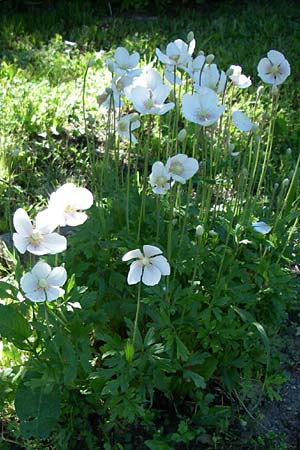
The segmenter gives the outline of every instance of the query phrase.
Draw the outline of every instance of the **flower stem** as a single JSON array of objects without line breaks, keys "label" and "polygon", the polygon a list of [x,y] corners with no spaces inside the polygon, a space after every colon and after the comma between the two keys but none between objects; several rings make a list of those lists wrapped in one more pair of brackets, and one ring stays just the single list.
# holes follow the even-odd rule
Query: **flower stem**
[{"label": "flower stem", "polygon": [[136,313],[135,317],[133,335],[132,342],[133,348],[135,348],[136,332],[137,334],[138,321],[140,308],[141,290],[141,281],[138,285],[138,291],[137,302]]}]

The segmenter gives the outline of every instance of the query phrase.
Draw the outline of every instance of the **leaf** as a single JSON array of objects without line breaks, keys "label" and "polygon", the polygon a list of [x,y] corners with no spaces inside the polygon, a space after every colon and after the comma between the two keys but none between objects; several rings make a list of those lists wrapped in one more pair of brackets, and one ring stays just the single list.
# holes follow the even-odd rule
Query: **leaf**
[{"label": "leaf", "polygon": [[149,449],[152,450],[172,450],[174,449],[167,444],[167,443],[156,440],[148,440],[144,442]]},{"label": "leaf", "polygon": [[186,346],[177,335],[176,338],[176,343],[177,355],[177,359],[181,359],[181,360],[185,361],[187,360],[189,356],[189,352]]},{"label": "leaf", "polygon": [[253,322],[252,324],[254,325],[260,334],[267,354],[267,367],[269,366],[270,356],[270,345],[268,337],[264,328],[261,324],[257,322]]},{"label": "leaf", "polygon": [[5,338],[9,341],[14,343],[17,347],[21,345],[24,349],[24,341],[30,337],[31,333],[31,329],[27,321],[13,306],[9,305],[4,305],[0,304],[0,335]]},{"label": "leaf", "polygon": [[22,435],[26,438],[34,437],[44,439],[48,437],[54,426],[59,418],[60,412],[60,391],[58,385],[53,385],[52,391],[46,393],[44,387],[42,387],[33,389],[23,383],[18,388],[16,393],[15,404],[16,412],[20,420],[20,430]]},{"label": "leaf", "polygon": [[203,377],[197,373],[189,370],[185,370],[183,373],[183,378],[186,379],[191,379],[194,383],[197,388],[202,388],[203,390],[206,386],[205,382]]}]

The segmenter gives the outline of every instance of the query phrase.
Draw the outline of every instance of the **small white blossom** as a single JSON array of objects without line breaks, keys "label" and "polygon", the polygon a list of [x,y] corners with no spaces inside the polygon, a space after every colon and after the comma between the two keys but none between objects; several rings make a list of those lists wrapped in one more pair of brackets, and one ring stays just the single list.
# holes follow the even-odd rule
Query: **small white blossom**
[{"label": "small white blossom", "polygon": [[225,105],[218,106],[218,97],[214,91],[208,88],[201,87],[198,93],[192,94],[184,94],[182,100],[182,109],[184,117],[188,120],[194,123],[197,123],[203,126],[209,126],[216,122],[226,109]]},{"label": "small white blossom", "polygon": [[174,156],[169,158],[168,159],[166,165],[166,169],[169,174],[173,180],[178,182],[182,184],[185,184],[187,180],[191,178],[199,169],[199,164],[197,160],[184,154],[178,154]]},{"label": "small white blossom", "polygon": [[259,63],[257,68],[259,77],[266,83],[271,84],[275,86],[282,84],[291,73],[290,66],[289,62],[285,58],[283,54],[275,50],[271,50],[267,53],[267,57],[262,58]]},{"label": "small white blossom", "polygon": [[134,143],[137,143],[137,140],[133,134],[134,133],[131,132],[140,127],[140,122],[138,119],[134,120],[135,119],[133,118],[137,116],[137,114],[128,114],[128,115],[121,117],[117,122],[117,129],[116,127],[117,132],[122,139],[126,139]]},{"label": "small white blossom", "polygon": [[253,222],[252,225],[255,231],[256,231],[262,234],[267,234],[271,231],[272,227],[268,225],[264,222],[260,221],[256,222]]},{"label": "small white blossom", "polygon": [[170,266],[166,258],[162,255],[162,251],[157,247],[149,245],[143,245],[143,253],[138,249],[133,250],[128,252],[123,256],[122,261],[128,261],[135,258],[135,261],[131,263],[127,279],[128,285],[136,284],[142,281],[146,285],[153,286],[159,283],[162,275],[170,275]]},{"label": "small white blossom", "polygon": [[242,73],[242,69],[240,66],[236,65],[231,65],[229,71],[230,69],[231,75],[230,73],[229,77],[234,85],[239,88],[244,89],[244,88],[248,88],[252,83],[251,79],[243,74]]},{"label": "small white blossom", "polygon": [[255,125],[248,117],[248,116],[241,111],[237,110],[232,113],[232,120],[235,126],[240,130],[246,132],[254,131]]},{"label": "small white blossom", "polygon": [[65,290],[60,287],[65,284],[67,277],[66,270],[62,267],[56,267],[52,269],[51,266],[44,262],[40,261],[32,268],[32,270],[21,277],[20,284],[27,298],[34,302],[52,301],[64,295]]},{"label": "small white blossom", "polygon": [[126,48],[122,47],[118,47],[115,52],[114,55],[114,59],[108,59],[106,60],[106,64],[111,66],[113,70],[113,72],[117,73],[118,75],[122,75],[127,72],[133,69],[139,62],[140,56],[138,52],[134,52],[130,55]]},{"label": "small white blossom", "polygon": [[166,168],[162,162],[158,161],[154,163],[152,167],[152,171],[150,175],[150,183],[152,187],[153,192],[157,194],[164,195],[169,190],[172,185],[171,179],[171,175]]}]

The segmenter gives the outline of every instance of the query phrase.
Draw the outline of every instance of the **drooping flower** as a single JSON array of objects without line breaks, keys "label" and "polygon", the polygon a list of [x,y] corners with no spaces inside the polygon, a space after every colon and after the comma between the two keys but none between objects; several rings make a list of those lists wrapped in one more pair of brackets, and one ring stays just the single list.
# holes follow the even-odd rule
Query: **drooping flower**
[{"label": "drooping flower", "polygon": [[149,69],[134,81],[133,85],[125,89],[125,94],[129,100],[131,100],[136,110],[141,114],[155,114],[162,115],[164,114],[174,107],[174,103],[170,102],[166,104],[164,103],[170,92],[171,87],[162,83],[162,79],[158,72],[154,69]]},{"label": "drooping flower", "polygon": [[27,213],[24,209],[20,208],[15,211],[13,219],[14,226],[16,231],[13,235],[13,242],[18,251],[23,254],[27,251],[36,255],[55,254],[66,250],[67,242],[65,237],[53,232],[59,224],[55,215],[51,214],[46,210],[37,214],[34,227],[32,224]]},{"label": "drooping flower", "polygon": [[130,55],[127,49],[123,47],[118,47],[115,52],[114,55],[114,59],[108,59],[106,60],[106,64],[111,66],[112,70],[119,75],[122,75],[128,71],[132,70],[139,62],[140,56],[138,52],[134,52]]},{"label": "drooping flower", "polygon": [[184,94],[182,100],[182,109],[184,117],[188,120],[194,123],[197,123],[203,126],[209,126],[216,122],[225,110],[226,106],[224,105],[218,106],[218,97],[214,91],[208,88],[200,87],[198,93],[192,94]]},{"label": "drooping flower", "polygon": [[232,120],[234,124],[239,130],[247,132],[251,131],[255,128],[255,124],[248,118],[248,116],[241,111],[237,110],[232,113]]},{"label": "drooping flower", "polygon": [[66,270],[62,267],[56,267],[52,269],[51,266],[44,262],[40,261],[32,268],[32,270],[21,277],[20,284],[27,298],[34,302],[52,301],[64,295],[65,290],[60,287],[65,284],[67,277]]},{"label": "drooping flower", "polygon": [[199,169],[199,164],[197,160],[184,154],[178,154],[174,156],[169,158],[168,159],[166,165],[166,169],[169,174],[173,180],[178,182],[182,184],[185,184],[187,180],[191,178]]},{"label": "drooping flower", "polygon": [[136,114],[129,114],[127,115],[122,117],[117,121],[117,125],[116,130],[120,137],[124,139],[131,140],[131,142],[135,143],[138,141],[132,133],[132,131],[140,127],[140,121],[137,119],[138,115]]},{"label": "drooping flower", "polygon": [[257,68],[259,77],[266,83],[271,84],[276,86],[282,84],[290,74],[291,72],[289,63],[281,52],[275,50],[271,50],[267,53],[267,57],[262,58],[259,63]]},{"label": "drooping flower", "polygon": [[252,225],[255,231],[256,231],[262,234],[267,234],[271,231],[272,227],[267,224],[266,223],[262,221],[257,221],[259,222],[253,222]]},{"label": "drooping flower", "polygon": [[131,263],[127,279],[128,285],[136,284],[142,281],[146,285],[153,286],[159,283],[162,275],[170,275],[170,266],[166,258],[162,255],[162,251],[157,247],[149,245],[143,245],[143,253],[138,249],[127,252],[122,259],[124,261],[128,261],[132,259],[137,259]]},{"label": "drooping flower", "polygon": [[54,214],[57,218],[58,224],[60,226],[77,226],[83,224],[87,219],[87,214],[81,211],[88,209],[93,205],[93,195],[88,189],[76,186],[72,183],[66,183],[55,191],[55,192],[50,195],[48,206],[48,210],[50,214]]},{"label": "drooping flower", "polygon": [[157,194],[164,195],[169,190],[172,185],[171,179],[171,175],[170,174],[162,162],[158,161],[154,163],[152,167],[152,171],[150,175],[150,183],[152,187],[153,192]]},{"label": "drooping flower", "polygon": [[107,109],[115,109],[120,108],[123,104],[120,94],[116,85],[115,79],[113,79],[111,85],[111,87],[106,88],[97,95],[97,101],[99,106],[104,108]]},{"label": "drooping flower", "polygon": [[252,83],[251,79],[242,73],[242,69],[241,66],[235,65],[231,65],[229,69],[230,73],[229,77],[233,84],[234,85],[239,88],[244,89],[249,87]]}]

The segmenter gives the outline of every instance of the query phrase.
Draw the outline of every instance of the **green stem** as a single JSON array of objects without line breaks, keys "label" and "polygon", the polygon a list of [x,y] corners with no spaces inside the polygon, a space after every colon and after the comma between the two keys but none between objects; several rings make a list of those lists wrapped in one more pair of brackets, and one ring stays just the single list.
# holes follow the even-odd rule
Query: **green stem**
[{"label": "green stem", "polygon": [[142,283],[140,282],[139,281],[138,288],[138,293],[137,302],[136,313],[135,317],[133,335],[132,343],[134,350],[135,348],[135,344],[136,336],[138,325],[138,321],[140,309],[141,291],[141,287]]}]

